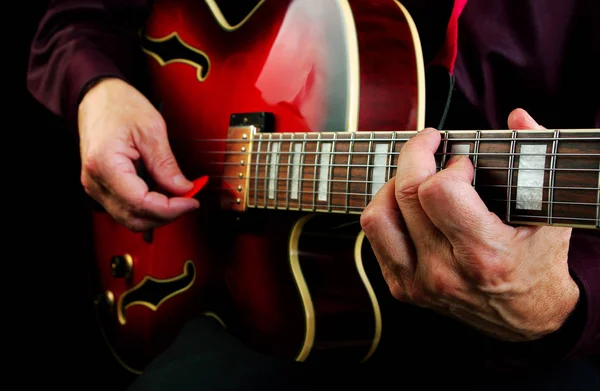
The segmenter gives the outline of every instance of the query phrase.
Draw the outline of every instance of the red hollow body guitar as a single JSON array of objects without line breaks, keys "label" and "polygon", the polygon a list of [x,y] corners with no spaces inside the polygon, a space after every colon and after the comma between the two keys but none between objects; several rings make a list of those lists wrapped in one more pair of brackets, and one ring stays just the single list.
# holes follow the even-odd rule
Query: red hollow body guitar
[{"label": "red hollow body guitar", "polygon": [[[268,0],[240,2],[233,14],[215,0],[157,0],[142,36],[153,86],[152,98],[160,102],[175,155],[188,177],[210,176],[209,186],[201,193],[201,211],[146,235],[129,233],[102,213],[95,213],[95,230],[101,293],[99,319],[111,347],[123,362],[138,371],[175,336],[184,321],[195,314],[215,309],[232,331],[259,350],[301,361],[331,359],[356,362],[369,360],[385,341],[386,319],[395,316],[388,308],[393,300],[361,230],[358,217],[380,187],[395,174],[395,163],[403,144],[425,125],[425,69],[418,34],[410,15],[399,1],[323,0]],[[470,130],[445,132],[437,156],[440,168],[453,153],[468,154],[477,171],[472,183],[490,208],[509,223],[559,225],[600,228],[600,131],[592,130]]]}]

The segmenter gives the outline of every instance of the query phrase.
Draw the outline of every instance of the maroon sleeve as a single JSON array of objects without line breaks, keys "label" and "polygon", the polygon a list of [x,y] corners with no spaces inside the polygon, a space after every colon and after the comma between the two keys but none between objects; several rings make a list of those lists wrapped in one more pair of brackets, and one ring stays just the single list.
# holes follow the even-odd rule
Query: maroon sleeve
[{"label": "maroon sleeve", "polygon": [[88,84],[99,78],[109,76],[121,78],[133,84],[142,71],[140,65],[141,53],[138,32],[142,26],[149,11],[151,0],[52,0],[41,20],[31,45],[26,86],[34,98],[55,114],[73,123],[76,119],[77,107],[83,91]]},{"label": "maroon sleeve", "polygon": [[581,325],[581,330],[568,356],[580,356],[600,354],[600,233],[596,230],[580,230],[573,232],[570,246],[569,259],[569,265],[573,276],[580,288],[581,295],[579,304],[582,308]]}]

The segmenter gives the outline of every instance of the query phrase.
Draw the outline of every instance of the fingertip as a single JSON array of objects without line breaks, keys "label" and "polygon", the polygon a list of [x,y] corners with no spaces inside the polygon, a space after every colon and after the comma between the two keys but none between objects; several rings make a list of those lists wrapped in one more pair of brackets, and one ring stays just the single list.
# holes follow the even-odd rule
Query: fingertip
[{"label": "fingertip", "polygon": [[525,110],[521,108],[516,108],[509,114],[507,122],[510,129],[521,129],[525,130],[532,129],[543,129],[543,126],[539,125],[531,115]]}]

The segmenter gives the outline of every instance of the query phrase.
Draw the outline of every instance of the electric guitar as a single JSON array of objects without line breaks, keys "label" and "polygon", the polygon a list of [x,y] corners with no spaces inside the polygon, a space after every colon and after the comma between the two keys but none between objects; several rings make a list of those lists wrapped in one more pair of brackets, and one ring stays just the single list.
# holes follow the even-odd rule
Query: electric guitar
[{"label": "electric guitar", "polygon": [[[386,325],[393,321],[395,305],[359,224],[359,215],[385,182],[395,175],[396,160],[404,143],[425,125],[425,68],[418,32],[409,13],[400,1],[320,0],[266,0],[240,2],[233,14],[216,0],[156,0],[142,37],[151,77],[153,99],[160,100],[174,153],[187,177],[210,176],[209,186],[201,195],[201,217],[184,219],[164,228],[166,253],[149,257],[142,251],[130,256],[142,238],[130,236],[101,217],[96,220],[97,235],[106,239],[118,234],[133,277],[125,282],[115,279],[108,259],[115,251],[97,255],[102,291],[110,291],[118,310],[113,316],[103,311],[103,328],[111,332],[110,344],[120,358],[126,356],[141,368],[157,351],[139,350],[159,335],[169,341],[180,321],[169,323],[176,312],[214,309],[240,338],[261,351],[301,361],[313,360],[366,361],[384,345]],[[472,183],[491,210],[511,224],[561,225],[596,229],[600,227],[600,132],[596,130],[470,130],[445,132],[437,156],[440,169],[454,153],[470,155],[477,171]],[[192,294],[139,295],[133,300],[131,290],[143,282],[163,277],[164,281],[151,286],[159,291],[171,283],[170,276]],[[207,287],[210,281],[224,289],[223,301],[213,305]],[[146,333],[150,319],[157,332]],[[122,324],[122,316],[132,325]]]}]

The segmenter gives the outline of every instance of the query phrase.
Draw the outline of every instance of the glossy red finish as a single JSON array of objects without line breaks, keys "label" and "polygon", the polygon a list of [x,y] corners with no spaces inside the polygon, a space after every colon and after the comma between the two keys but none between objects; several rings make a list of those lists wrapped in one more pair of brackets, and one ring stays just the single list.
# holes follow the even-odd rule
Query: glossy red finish
[{"label": "glossy red finish", "polygon": [[[155,243],[145,244],[140,235],[131,234],[99,214],[94,218],[101,287],[120,293],[129,286],[113,278],[108,267],[108,257],[125,251],[135,253],[134,282],[146,277],[167,278],[181,273],[185,259],[195,259],[199,276],[192,291],[165,302],[156,313],[140,306],[128,309],[126,327],[113,322],[107,327],[118,336],[112,344],[136,362],[143,362],[148,354],[156,353],[173,335],[174,328],[200,306],[206,309],[209,296],[202,291],[209,282],[227,287],[231,301],[222,311],[231,322],[231,328],[265,351],[290,357],[298,353],[305,337],[304,313],[297,285],[290,272],[289,239],[293,225],[301,215],[258,211],[244,214],[238,222],[220,210],[219,196],[224,190],[222,182],[224,143],[231,115],[236,113],[269,112],[275,116],[274,132],[346,131],[347,119],[340,116],[346,101],[331,96],[334,91],[358,91],[356,130],[416,130],[418,109],[416,61],[410,28],[395,1],[310,1],[266,0],[237,28],[230,31],[222,26],[204,0],[158,0],[155,4],[144,35],[153,42],[147,49],[153,99],[160,102],[174,152],[184,172],[190,179],[208,175],[211,179],[199,196],[203,215],[184,219],[154,232]],[[327,295],[314,298],[318,309],[325,309],[327,316],[316,321],[318,325],[336,317],[336,307],[347,319],[349,308],[372,319],[369,308],[355,308],[362,303],[369,304],[362,285],[344,298],[350,280],[359,285],[361,280],[355,276],[338,287],[331,286],[326,290],[340,295],[331,302]],[[310,248],[299,255],[309,264],[310,274],[320,279],[336,270],[334,261],[343,262],[346,272],[352,251],[343,251],[338,258],[331,254],[327,235],[322,235],[322,247],[329,252],[327,266],[319,272],[318,242],[310,240]],[[179,44],[179,61],[164,62],[156,52],[166,48],[160,41],[176,32],[187,48]],[[354,64],[342,49],[346,41],[333,37],[350,32],[355,33],[358,46],[358,63]],[[192,66],[181,59],[187,55],[191,58],[208,58],[208,70]],[[355,333],[364,355],[365,331],[374,327],[367,322]],[[355,69],[358,77],[353,84],[338,75],[345,69]],[[326,350],[327,340],[315,341],[317,349]],[[330,13],[319,17],[315,5]],[[164,338],[151,331],[163,328]],[[224,275],[208,271],[225,268]],[[344,333],[352,339],[352,325]],[[323,334],[334,335],[336,331],[329,329]],[[356,302],[344,306],[344,299]]]},{"label": "glossy red finish", "polygon": [[[156,354],[165,349],[179,331],[184,322],[206,308],[209,283],[214,277],[212,263],[205,261],[212,256],[207,253],[202,240],[197,240],[202,230],[197,215],[186,215],[169,225],[153,230],[151,242],[146,241],[143,233],[133,233],[112,219],[107,213],[95,210],[92,214],[92,221],[94,232],[94,247],[99,293],[111,292],[115,301],[112,309],[102,305],[97,307],[98,320],[108,342],[116,355],[125,365],[140,371]],[[187,260],[191,260],[195,267],[195,281],[189,288],[176,294],[161,304],[154,310],[138,303],[124,309],[124,324],[120,323],[117,314],[119,299],[125,292],[133,289],[147,277],[162,280],[171,279],[183,275],[184,265]],[[134,259],[131,278],[118,278],[112,275],[111,257],[129,255]],[[150,299],[151,295],[141,295]]]}]

